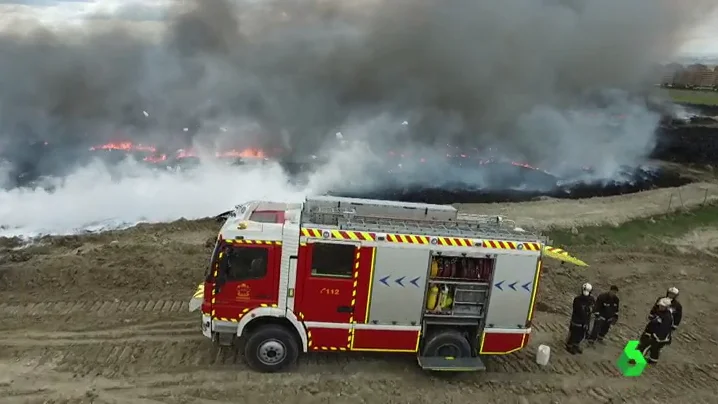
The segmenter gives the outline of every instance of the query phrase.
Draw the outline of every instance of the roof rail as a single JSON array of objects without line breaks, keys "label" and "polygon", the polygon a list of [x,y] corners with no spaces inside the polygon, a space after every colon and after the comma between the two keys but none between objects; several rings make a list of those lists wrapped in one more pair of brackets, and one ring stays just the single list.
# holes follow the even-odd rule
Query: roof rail
[{"label": "roof rail", "polygon": [[333,226],[341,230],[395,233],[401,233],[405,234],[418,233],[425,235],[446,236],[456,236],[470,238],[481,238],[488,239],[492,238],[512,240],[536,240],[542,238],[538,235],[532,234],[516,227],[515,222],[508,220],[504,220],[501,216],[485,215],[472,217],[472,220],[439,220],[398,218],[374,215],[358,215],[355,209],[319,207],[304,212],[303,221],[305,225],[313,224],[319,226]]}]

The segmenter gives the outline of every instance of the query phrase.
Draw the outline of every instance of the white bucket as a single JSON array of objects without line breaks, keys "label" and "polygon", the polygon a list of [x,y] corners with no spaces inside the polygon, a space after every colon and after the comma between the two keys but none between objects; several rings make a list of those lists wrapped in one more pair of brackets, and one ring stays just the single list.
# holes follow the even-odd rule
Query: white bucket
[{"label": "white bucket", "polygon": [[540,345],[538,348],[536,355],[536,363],[542,366],[546,366],[548,364],[550,357],[551,351],[549,346],[545,345]]}]

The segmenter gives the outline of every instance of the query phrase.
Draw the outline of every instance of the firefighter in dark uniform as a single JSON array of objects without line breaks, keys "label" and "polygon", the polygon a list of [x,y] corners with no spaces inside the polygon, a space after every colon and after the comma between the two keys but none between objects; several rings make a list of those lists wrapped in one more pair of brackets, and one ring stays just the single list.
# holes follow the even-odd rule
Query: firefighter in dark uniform
[{"label": "firefighter in dark uniform", "polygon": [[[671,299],[671,304],[669,308],[673,316],[673,322],[672,331],[676,331],[682,320],[682,306],[677,299],[679,291],[676,287],[671,287],[667,289],[665,297]],[[659,297],[656,302],[651,311],[650,315],[654,315],[657,309],[657,304],[661,297]]]},{"label": "firefighter in dark uniform", "polygon": [[611,326],[615,324],[618,319],[619,309],[618,286],[612,285],[608,292],[600,294],[596,300],[593,312],[594,316],[594,320],[592,329],[588,337],[588,341],[589,345],[593,345],[597,341],[602,342],[609,331]]},{"label": "firefighter in dark uniform", "polygon": [[655,309],[655,313],[649,315],[649,321],[640,338],[637,350],[641,351],[644,356],[647,356],[647,360],[649,364],[656,364],[659,358],[661,349],[666,345],[670,343],[671,333],[673,325],[673,320],[670,308],[671,302],[670,298],[665,297],[660,299],[656,304]]},{"label": "firefighter in dark uniform", "polygon": [[591,315],[595,304],[595,300],[591,294],[593,288],[591,284],[587,283],[582,285],[582,293],[573,299],[573,305],[571,318],[569,326],[569,334],[566,344],[566,348],[570,353],[575,354],[583,353],[580,345],[587,333],[590,325]]}]

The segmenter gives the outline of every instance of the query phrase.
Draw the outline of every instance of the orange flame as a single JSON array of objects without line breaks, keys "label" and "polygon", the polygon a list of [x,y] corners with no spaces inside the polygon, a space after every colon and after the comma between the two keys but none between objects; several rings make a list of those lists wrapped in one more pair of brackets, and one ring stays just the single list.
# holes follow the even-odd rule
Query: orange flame
[{"label": "orange flame", "polygon": [[152,146],[140,144],[135,144],[132,142],[127,141],[123,142],[114,142],[92,147],[90,149],[91,151],[104,150],[115,150],[126,151],[128,152],[133,151],[156,152],[156,147]]},{"label": "orange flame", "polygon": [[266,158],[266,155],[262,149],[247,148],[238,150],[237,149],[233,149],[222,152],[218,152],[214,155],[219,158]]},{"label": "orange flame", "polygon": [[159,155],[151,155],[144,158],[143,160],[150,163],[159,163],[167,160],[167,155],[163,154]]}]

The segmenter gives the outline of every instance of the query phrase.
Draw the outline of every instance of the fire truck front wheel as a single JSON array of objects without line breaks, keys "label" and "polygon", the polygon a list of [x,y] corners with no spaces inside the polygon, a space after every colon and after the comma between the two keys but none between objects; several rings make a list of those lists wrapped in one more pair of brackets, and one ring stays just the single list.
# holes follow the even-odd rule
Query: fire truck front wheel
[{"label": "fire truck front wheel", "polygon": [[471,345],[465,336],[461,333],[455,330],[444,330],[436,333],[429,338],[424,345],[421,355],[428,357],[448,357],[459,358],[472,356],[472,352]]},{"label": "fire truck front wheel", "polygon": [[279,371],[296,362],[299,354],[299,348],[296,340],[293,334],[282,325],[268,324],[260,327],[253,331],[246,341],[244,353],[245,358],[250,367],[255,370],[266,373]]}]

